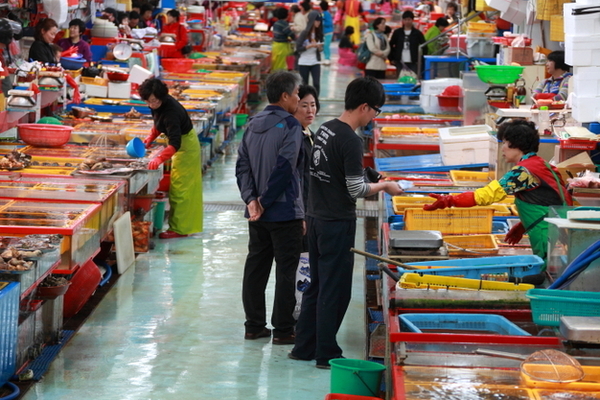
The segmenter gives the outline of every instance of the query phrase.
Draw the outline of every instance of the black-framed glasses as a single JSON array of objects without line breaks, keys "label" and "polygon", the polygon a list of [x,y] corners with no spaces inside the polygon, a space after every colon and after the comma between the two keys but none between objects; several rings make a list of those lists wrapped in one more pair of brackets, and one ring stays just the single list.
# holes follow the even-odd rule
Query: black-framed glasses
[{"label": "black-framed glasses", "polygon": [[379,108],[371,105],[368,106],[373,109],[376,113],[375,116],[377,116],[383,111]]}]

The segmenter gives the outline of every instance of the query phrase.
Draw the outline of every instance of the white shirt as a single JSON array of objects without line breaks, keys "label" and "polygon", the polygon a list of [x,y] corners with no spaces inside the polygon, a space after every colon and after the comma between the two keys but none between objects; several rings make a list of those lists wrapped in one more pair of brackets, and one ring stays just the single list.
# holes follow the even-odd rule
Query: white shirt
[{"label": "white shirt", "polygon": [[[298,65],[310,66],[314,65],[319,64],[319,60],[317,58],[317,49],[316,47],[312,47],[299,54]],[[309,45],[309,40],[305,41],[305,47],[308,43]]]},{"label": "white shirt", "polygon": [[413,29],[409,30],[404,30],[405,36],[403,45],[402,56],[402,61],[405,63],[412,63],[410,48],[409,35],[411,34],[412,30]]}]

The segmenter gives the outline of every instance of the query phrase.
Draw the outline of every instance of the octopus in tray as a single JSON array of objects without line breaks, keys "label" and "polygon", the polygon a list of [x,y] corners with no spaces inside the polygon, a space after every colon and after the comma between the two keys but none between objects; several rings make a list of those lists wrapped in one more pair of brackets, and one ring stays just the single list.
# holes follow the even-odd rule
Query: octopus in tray
[{"label": "octopus in tray", "polygon": [[87,171],[89,170],[96,171],[113,168],[114,166],[111,162],[107,162],[105,158],[91,159],[93,158],[88,158],[83,160],[83,162],[78,165],[75,169]]},{"label": "octopus in tray", "polygon": [[176,83],[172,88],[170,91],[170,93],[173,97],[177,98],[181,97],[182,94],[184,90],[188,89],[191,86],[189,85],[188,85],[180,83]]},{"label": "octopus in tray", "polygon": [[29,252],[23,252],[18,250],[13,247],[9,247],[0,254],[0,269],[12,271],[26,271],[30,269],[33,265],[33,261],[27,261],[22,258],[26,257],[36,257],[41,255],[41,251]]},{"label": "octopus in tray", "polygon": [[129,111],[124,114],[124,118],[127,120],[131,120],[140,119],[143,117],[143,114],[139,112],[133,107],[132,107],[130,111]]},{"label": "octopus in tray", "polygon": [[136,170],[147,170],[148,168],[148,162],[144,161],[134,161],[130,163],[129,162],[128,167],[133,169]]},{"label": "octopus in tray", "polygon": [[0,157],[0,169],[10,169],[8,170],[21,169],[30,166],[31,162],[32,156],[20,152],[16,150],[14,150],[5,156]]}]

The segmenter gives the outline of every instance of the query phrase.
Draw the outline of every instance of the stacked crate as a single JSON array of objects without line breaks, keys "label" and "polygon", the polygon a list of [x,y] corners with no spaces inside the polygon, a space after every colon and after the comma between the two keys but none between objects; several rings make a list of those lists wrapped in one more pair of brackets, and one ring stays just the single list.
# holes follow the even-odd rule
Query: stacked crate
[{"label": "stacked crate", "polygon": [[573,15],[573,10],[583,9],[590,6],[586,1],[577,0],[577,2],[564,4],[563,10],[565,37],[565,62],[573,67],[573,76],[570,83],[573,90],[573,117],[581,123],[592,122],[600,120],[600,17],[598,12]]}]

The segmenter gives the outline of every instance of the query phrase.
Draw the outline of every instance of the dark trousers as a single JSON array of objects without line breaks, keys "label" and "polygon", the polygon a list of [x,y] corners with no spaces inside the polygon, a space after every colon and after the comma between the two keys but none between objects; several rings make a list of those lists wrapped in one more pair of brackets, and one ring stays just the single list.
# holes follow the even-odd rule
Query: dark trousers
[{"label": "dark trousers", "polygon": [[374,70],[366,69],[365,72],[365,76],[371,76],[379,80],[381,80],[385,79],[386,75],[386,71],[384,70]]},{"label": "dark trousers", "polygon": [[309,75],[311,75],[313,81],[312,85],[316,90],[318,95],[320,92],[320,71],[321,67],[320,64],[310,66],[302,65],[298,66],[299,73],[305,85],[309,85]]},{"label": "dark trousers", "polygon": [[354,257],[350,250],[354,245],[356,228],[356,220],[348,220],[328,221],[307,217],[307,232],[309,244],[309,258],[311,278],[311,284],[303,295],[301,310],[296,329],[296,336],[293,354],[302,359],[316,359],[318,364],[325,364],[331,359],[342,356],[342,350],[337,343],[336,336],[348,307],[351,298],[352,276]]},{"label": "dark trousers", "polygon": [[244,268],[242,295],[243,304],[246,317],[245,327],[247,333],[259,333],[266,325],[266,315],[265,292],[274,258],[276,265],[276,278],[274,302],[271,323],[274,328],[273,337],[286,337],[293,334],[295,322],[293,315],[296,302],[295,293],[295,276],[299,261],[302,239],[302,220],[282,222],[249,222],[249,251]]}]

